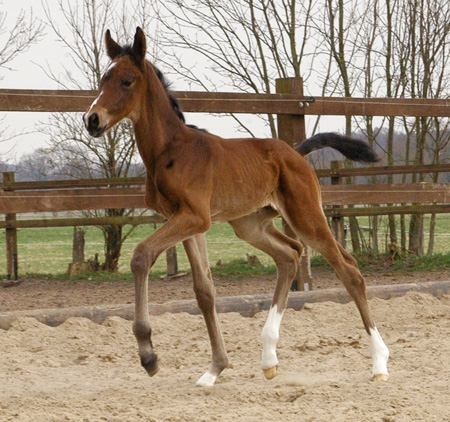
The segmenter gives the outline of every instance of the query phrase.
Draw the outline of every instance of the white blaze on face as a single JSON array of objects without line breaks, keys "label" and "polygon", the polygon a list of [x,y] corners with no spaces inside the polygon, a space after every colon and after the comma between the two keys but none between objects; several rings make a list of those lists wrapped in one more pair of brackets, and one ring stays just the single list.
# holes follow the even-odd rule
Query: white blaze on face
[{"label": "white blaze on face", "polygon": [[261,335],[263,346],[262,360],[261,365],[262,369],[267,369],[272,368],[278,365],[278,361],[276,353],[276,348],[279,338],[279,329],[282,321],[283,313],[278,313],[278,308],[275,304],[270,310],[266,323],[262,331]]},{"label": "white blaze on face", "polygon": [[[102,107],[97,109],[96,112],[98,114],[100,121],[100,126],[102,126],[106,125],[109,121],[110,120],[109,115],[106,110]],[[86,126],[88,125],[89,118],[93,111],[95,106],[97,105],[100,99],[104,93],[105,92],[101,91],[95,100],[94,100],[89,109],[85,114],[84,119]],[[106,71],[105,74],[107,73],[116,66],[117,62],[112,62]]]},{"label": "white blaze on face", "polygon": [[99,95],[97,97],[93,102],[90,107],[88,111],[85,113],[84,118],[86,126],[88,125],[89,117],[91,114],[93,109],[97,104],[99,100],[103,94],[103,91],[101,91]]},{"label": "white blaze on face", "polygon": [[93,102],[89,110],[89,113],[98,102],[102,96],[103,95],[103,91],[101,91],[99,95],[97,97]]},{"label": "white blaze on face", "polygon": [[105,73],[106,73],[112,69],[116,66],[117,62],[112,62],[108,67]]},{"label": "white blaze on face", "polygon": [[387,347],[381,337],[376,327],[370,329],[370,334],[369,339],[370,351],[373,361],[373,375],[383,374],[388,376],[387,363],[389,356],[389,351]]}]

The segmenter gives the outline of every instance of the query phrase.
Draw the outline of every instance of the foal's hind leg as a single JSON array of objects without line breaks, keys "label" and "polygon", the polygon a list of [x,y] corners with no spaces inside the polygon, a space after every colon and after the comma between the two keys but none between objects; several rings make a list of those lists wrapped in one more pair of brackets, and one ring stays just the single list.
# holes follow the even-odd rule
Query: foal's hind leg
[{"label": "foal's hind leg", "polygon": [[297,271],[299,260],[302,253],[302,247],[300,243],[277,230],[273,223],[273,218],[279,214],[271,208],[265,208],[253,214],[230,222],[237,236],[270,255],[274,260],[277,266],[277,283],[268,318],[262,332],[263,349],[261,366],[267,379],[271,379],[276,376],[278,361],[276,350],[279,337],[279,330],[283,314],[286,307],[289,290],[293,279]]},{"label": "foal's hind leg", "polygon": [[374,381],[386,381],[388,378],[387,364],[389,356],[389,351],[381,337],[371,316],[367,301],[365,282],[360,272],[356,261],[337,241],[336,243],[340,252],[346,262],[350,267],[350,277],[344,270],[344,275],[337,274],[339,278],[343,283],[347,290],[354,300],[360,312],[363,316],[363,320],[366,330],[369,335],[369,340],[370,350],[373,362],[372,376]]},{"label": "foal's hind leg", "polygon": [[300,238],[309,246],[321,253],[324,257],[333,267],[337,276],[344,285],[355,302],[363,321],[364,326],[369,336],[370,349],[373,361],[373,380],[388,380],[387,364],[389,352],[378,331],[371,315],[367,301],[365,283],[355,259],[333,238],[318,200],[314,200],[315,196],[314,192],[303,189],[300,198],[294,193],[283,198],[284,204],[282,214]]},{"label": "foal's hind leg", "polygon": [[209,370],[197,381],[197,385],[202,386],[212,386],[221,372],[228,366],[228,359],[223,338],[220,329],[214,301],[214,288],[208,260],[205,235],[201,234],[188,239],[183,242],[192,270],[194,289],[198,303],[204,317],[210,339],[212,351],[212,361]]}]

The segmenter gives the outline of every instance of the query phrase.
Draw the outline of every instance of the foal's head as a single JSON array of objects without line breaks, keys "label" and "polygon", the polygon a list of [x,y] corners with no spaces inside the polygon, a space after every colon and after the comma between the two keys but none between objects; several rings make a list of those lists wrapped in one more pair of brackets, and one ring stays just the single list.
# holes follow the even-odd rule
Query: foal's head
[{"label": "foal's head", "polygon": [[113,40],[108,29],[105,36],[106,51],[112,62],[100,81],[99,94],[83,118],[86,127],[91,136],[99,137],[124,118],[136,119],[140,111],[140,107],[143,102],[146,89],[145,71],[146,67],[146,42],[144,32],[138,26],[134,39],[133,45],[122,47]]}]

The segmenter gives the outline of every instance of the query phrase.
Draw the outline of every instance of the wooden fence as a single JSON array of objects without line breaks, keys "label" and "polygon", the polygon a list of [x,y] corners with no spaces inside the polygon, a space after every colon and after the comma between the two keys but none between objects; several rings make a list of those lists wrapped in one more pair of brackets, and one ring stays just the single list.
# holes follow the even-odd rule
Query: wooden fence
[{"label": "wooden fence", "polygon": [[[163,223],[164,219],[158,215],[127,217],[54,218],[50,219],[16,219],[16,214],[23,213],[56,212],[80,210],[95,210],[109,208],[146,208],[144,201],[144,178],[73,180],[34,182],[14,182],[13,173],[3,173],[3,181],[0,185],[0,213],[6,216],[5,220],[0,221],[0,228],[6,229],[7,257],[7,269],[9,277],[17,278],[18,265],[17,248],[17,228],[77,226],[94,225]],[[373,167],[353,169],[318,170],[317,175],[321,178],[330,178],[336,184],[322,186],[322,199],[326,216],[332,217],[334,234],[339,239],[343,239],[343,217],[350,216],[427,213],[450,213],[450,184],[417,183],[413,184],[379,184],[343,185],[338,182],[342,177],[393,174],[450,172],[450,164],[413,167],[398,166],[394,167]],[[172,252],[168,259],[172,266],[176,261]]]},{"label": "wooden fence", "polygon": [[[326,214],[330,216],[360,216],[377,214],[381,215],[422,213],[422,207],[434,213],[450,212],[450,183],[381,184],[343,185],[335,181],[350,176],[361,176],[395,174],[450,172],[450,164],[419,166],[396,166],[392,167],[382,166],[362,168],[326,170],[316,170],[317,177],[334,179],[334,184],[322,186],[322,199]],[[3,176],[4,181],[0,185],[0,214],[51,212],[81,210],[94,210],[110,208],[147,208],[144,202],[145,186],[145,178],[130,178],[46,181],[34,182],[14,182],[13,173],[5,172]],[[137,217],[82,218],[47,220],[19,220],[11,219],[0,221],[0,228],[48,227],[82,225],[99,225],[125,221],[137,224],[141,222],[160,223],[162,218],[156,215]],[[366,205],[365,207],[347,208],[348,205]]]},{"label": "wooden fence", "polygon": [[[302,78],[287,78],[277,80],[277,94],[218,93],[198,92],[174,92],[185,112],[277,114],[279,137],[292,144],[305,139],[305,115],[450,117],[450,100],[363,98],[304,97]],[[6,228],[8,277],[17,277],[17,227],[36,227],[75,226],[85,225],[158,223],[163,221],[160,216],[61,219],[43,220],[16,220],[17,213],[114,208],[143,208],[144,179],[130,179],[34,182],[14,182],[12,174],[5,174],[0,199],[0,213],[6,214],[5,220],[0,222],[0,228]],[[331,177],[335,186],[323,186],[323,202],[326,214],[338,222],[345,216],[395,214],[405,213],[450,212],[450,187],[446,184],[415,184],[395,185],[377,184],[356,186],[339,184],[340,178],[349,176],[450,171],[449,165],[410,167],[404,166],[355,169],[321,170],[317,172],[319,177]],[[0,111],[39,112],[78,112],[86,110],[97,95],[96,91],[38,90],[0,90]]]}]

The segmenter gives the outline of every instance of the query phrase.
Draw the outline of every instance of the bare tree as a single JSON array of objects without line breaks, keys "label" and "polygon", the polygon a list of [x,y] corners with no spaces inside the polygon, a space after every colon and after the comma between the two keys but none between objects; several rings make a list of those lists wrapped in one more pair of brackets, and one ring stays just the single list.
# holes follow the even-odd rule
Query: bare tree
[{"label": "bare tree", "polygon": [[[363,11],[366,19],[361,22],[362,30],[361,38],[359,44],[363,58],[363,62],[364,78],[359,79],[362,86],[359,89],[365,98],[370,98],[376,96],[378,87],[377,80],[377,72],[379,65],[379,55],[376,46],[379,41],[379,20],[381,12],[381,8],[378,0],[368,0]],[[363,123],[358,125],[370,145],[374,147],[376,139],[382,127],[382,124],[379,129],[374,128],[373,116],[364,116]],[[369,217],[370,230],[369,233],[369,248],[374,253],[379,253],[378,242],[378,230],[379,216]],[[370,181],[375,184],[378,179],[374,175]]]},{"label": "bare tree", "polygon": [[[421,5],[421,13],[422,19],[420,25],[421,29],[420,36],[428,39],[421,42],[421,60],[423,64],[425,79],[424,83],[428,84],[424,95],[434,98],[441,98],[449,95],[450,81],[450,74],[449,70],[450,60],[450,42],[448,35],[450,28],[450,8],[447,2],[442,2],[438,1],[429,5]],[[448,146],[449,140],[448,128],[450,123],[449,119],[435,118],[429,118],[426,125],[429,129],[427,135],[427,141],[424,148],[428,151],[429,160],[434,164],[440,164],[443,149]],[[429,242],[427,252],[429,254],[433,253],[436,218],[436,214],[432,214],[430,219],[429,236]],[[433,183],[438,183],[439,173],[432,174]]]},{"label": "bare tree", "polygon": [[[385,77],[386,83],[386,96],[389,98],[409,97],[409,85],[411,81],[409,77],[410,63],[412,50],[411,39],[411,33],[408,22],[407,2],[400,0],[386,0],[383,26],[387,29],[380,34],[383,41],[381,52],[384,56],[385,66],[381,77]],[[396,157],[394,153],[394,139],[396,119],[394,116],[388,116],[387,164],[390,166],[394,165],[396,159],[400,159],[400,157]],[[411,146],[413,142],[413,132],[408,125],[408,119],[402,118],[403,126],[407,135],[406,139],[405,148],[401,157],[405,164],[410,164],[411,156]],[[389,239],[392,246],[398,244],[397,229],[395,216],[390,215],[388,217]],[[405,215],[400,215],[400,228],[401,236],[400,245],[402,251],[406,251],[406,228]],[[394,176],[388,175],[388,183],[394,183]],[[402,175],[402,183],[406,183],[407,179],[406,175]]]},{"label": "bare tree", "polygon": [[[34,17],[32,11],[26,11],[22,10],[10,23],[9,21],[10,17],[6,11],[0,11],[0,71],[5,70],[13,70],[13,61],[22,53],[29,49],[31,45],[36,43],[42,38],[44,25]],[[12,134],[3,126],[2,134],[0,138],[0,143],[14,138],[18,134]],[[0,81],[4,77],[0,72]],[[3,118],[0,118],[0,123],[3,123]]]},{"label": "bare tree", "polygon": [[[227,89],[258,93],[270,93],[275,91],[275,78],[298,77],[308,78],[314,67],[303,67],[305,57],[309,57],[308,64],[313,63],[318,43],[313,43],[309,24],[315,3],[311,0],[300,2],[293,0],[202,0],[195,1],[165,0],[156,3],[155,7],[161,29],[160,44],[164,49],[166,59],[160,57],[161,61],[166,61],[174,71],[178,73],[193,86],[206,90]],[[269,126],[270,136],[278,136],[275,115],[262,116],[263,123]],[[237,115],[232,115],[242,130],[253,136],[253,130]],[[195,61],[201,62],[202,66],[192,66]],[[186,51],[190,60],[186,60]]]},{"label": "bare tree", "polygon": [[33,44],[34,44],[40,40],[43,33],[43,25],[33,16],[32,9],[29,14],[22,10],[16,18],[13,24],[7,25],[8,12],[0,11],[0,69],[12,69],[11,62],[19,55],[24,52]]},{"label": "bare tree", "polygon": [[[111,0],[84,0],[80,2],[71,2],[67,0],[57,0],[60,11],[57,19],[53,16],[51,8],[46,3],[45,10],[48,25],[64,48],[70,52],[71,61],[66,64],[62,74],[55,74],[49,65],[45,70],[48,76],[63,88],[69,89],[97,89],[102,75],[108,65],[108,60],[104,50],[104,35],[107,28],[111,28],[120,34],[131,33],[126,16],[132,15],[136,18],[136,9],[143,13],[139,18],[140,24],[145,28],[149,21],[149,15],[144,12],[140,2],[124,2],[119,6]],[[64,164],[65,177],[88,178],[104,177],[108,178],[131,176],[145,173],[136,149],[133,131],[130,122],[125,122],[98,139],[89,137],[84,129],[81,114],[65,113],[54,113],[45,131],[50,135],[50,145],[47,151],[53,160]],[[105,262],[101,268],[111,271],[117,270],[122,245],[133,229],[124,232],[122,225],[112,224],[100,227],[103,232],[105,241]],[[96,215],[100,214],[111,217],[129,215],[135,211],[131,209],[107,209],[90,213]]]},{"label": "bare tree", "polygon": [[[424,2],[416,0],[404,3],[403,15],[409,28],[408,46],[410,51],[409,60],[409,81],[407,88],[412,98],[437,98],[447,95],[450,81],[449,58],[450,5],[446,1]],[[427,155],[427,141],[433,131],[433,127],[436,120],[432,118],[421,117],[414,119],[412,123],[416,135],[415,140],[414,165],[420,165],[431,159]],[[424,215],[411,215],[409,231],[409,250],[418,255],[422,255],[424,251]],[[413,182],[423,182],[425,176],[421,174],[417,177],[413,175]],[[440,137],[434,147],[439,150],[442,139]],[[435,133],[443,133],[436,128]]]},{"label": "bare tree", "polygon": [[[334,61],[335,67],[334,77],[330,84],[336,86],[336,91],[345,97],[352,97],[358,86],[357,81],[364,77],[364,69],[359,64],[359,59],[370,57],[365,51],[362,55],[360,46],[363,42],[365,22],[370,14],[360,7],[359,2],[352,0],[324,0],[322,15],[316,16],[313,20],[315,27],[324,39]],[[353,251],[357,252],[361,251],[360,232],[356,217],[349,217],[349,224]],[[352,132],[352,116],[346,116],[345,133],[350,136]],[[348,168],[353,165],[348,159],[345,164]],[[352,183],[349,178],[346,183]]]}]

